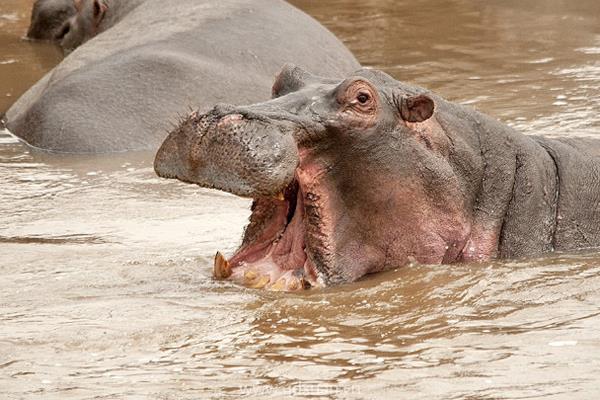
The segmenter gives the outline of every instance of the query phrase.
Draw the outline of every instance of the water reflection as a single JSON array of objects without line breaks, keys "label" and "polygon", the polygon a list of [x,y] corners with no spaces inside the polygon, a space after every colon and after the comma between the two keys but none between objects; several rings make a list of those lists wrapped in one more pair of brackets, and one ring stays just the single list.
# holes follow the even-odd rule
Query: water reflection
[{"label": "water reflection", "polygon": [[[578,255],[547,258],[539,261],[441,267],[416,266],[381,275],[355,285],[305,295],[285,296],[273,295],[261,300],[253,327],[257,357],[264,358],[273,369],[264,373],[267,384],[285,390],[303,378],[334,390],[353,387],[355,398],[362,398],[367,393],[378,399],[392,388],[418,398],[431,398],[433,388],[442,388],[448,398],[458,398],[480,391],[496,397],[499,393],[561,393],[572,383],[592,391],[595,380],[591,374],[586,378],[573,371],[574,367],[599,369],[592,355],[582,357],[577,347],[594,348],[598,343],[588,329],[596,324],[599,313],[594,287],[599,283],[600,273],[595,256]],[[549,367],[564,374],[562,378],[543,372]],[[529,375],[520,381],[521,370],[529,370]],[[274,373],[279,379],[267,381]]]}]

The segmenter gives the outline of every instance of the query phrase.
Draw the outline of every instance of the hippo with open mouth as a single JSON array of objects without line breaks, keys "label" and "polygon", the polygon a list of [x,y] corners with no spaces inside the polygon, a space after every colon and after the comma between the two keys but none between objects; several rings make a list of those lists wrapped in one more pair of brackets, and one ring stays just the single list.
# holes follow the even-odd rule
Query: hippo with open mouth
[{"label": "hippo with open mouth", "polygon": [[551,251],[594,247],[600,244],[600,145],[590,139],[555,139],[522,135],[505,125],[470,108],[451,103],[424,89],[401,83],[382,72],[363,68],[342,81],[320,78],[288,64],[273,83],[273,100],[246,106],[217,105],[207,114],[193,113],[168,135],[155,157],[156,174],[254,199],[252,213],[240,248],[229,260],[217,252],[214,269],[215,277],[231,279],[247,286],[289,290],[355,281],[362,276],[414,262],[436,264],[531,256]]}]

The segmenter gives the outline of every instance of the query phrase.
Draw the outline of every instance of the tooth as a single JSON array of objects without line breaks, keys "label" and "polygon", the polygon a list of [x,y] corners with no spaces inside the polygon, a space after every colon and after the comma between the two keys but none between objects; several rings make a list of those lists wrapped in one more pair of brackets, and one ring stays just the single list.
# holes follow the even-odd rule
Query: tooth
[{"label": "tooth", "polygon": [[285,197],[283,193],[284,192],[280,192],[275,195],[275,199],[282,201],[286,200],[285,199]]},{"label": "tooth", "polygon": [[287,289],[289,291],[295,291],[300,289],[304,287],[303,286],[301,282],[298,278],[294,277],[288,282]]},{"label": "tooth", "polygon": [[305,280],[303,276],[297,276],[297,274],[292,274],[294,275],[287,279],[283,277],[279,278],[275,283],[268,287],[269,290],[278,291],[296,291],[306,289],[310,287]]},{"label": "tooth", "polygon": [[247,270],[244,274],[244,279],[247,281],[254,281],[258,276],[258,274],[253,270]]},{"label": "tooth", "polygon": [[214,263],[213,274],[216,279],[225,279],[231,277],[232,271],[230,264],[223,255],[218,251],[215,256]]},{"label": "tooth", "polygon": [[265,287],[270,281],[269,275],[261,275],[255,270],[246,270],[244,276],[243,285],[250,288],[255,288],[257,289]]},{"label": "tooth", "polygon": [[262,275],[251,284],[248,287],[256,289],[259,289],[263,288],[269,283],[270,279],[268,275]]},{"label": "tooth", "polygon": [[283,278],[279,278],[274,284],[269,287],[270,290],[277,291],[285,291],[286,289],[286,280]]},{"label": "tooth", "polygon": [[289,286],[287,290],[303,290],[308,289],[312,286],[308,280],[306,278],[305,272],[303,268],[299,268],[294,271],[293,276],[294,284]]}]

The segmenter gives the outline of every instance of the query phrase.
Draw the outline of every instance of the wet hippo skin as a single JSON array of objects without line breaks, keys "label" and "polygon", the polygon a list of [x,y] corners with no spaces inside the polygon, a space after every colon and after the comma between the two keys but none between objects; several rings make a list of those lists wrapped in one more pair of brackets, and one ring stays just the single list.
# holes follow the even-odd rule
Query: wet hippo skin
[{"label": "wet hippo skin", "polygon": [[192,108],[205,107],[218,102],[249,103],[269,98],[272,79],[284,63],[290,60],[318,73],[341,77],[359,66],[352,54],[328,31],[313,19],[285,2],[276,0],[182,0],[167,2],[160,0],[82,0],[75,2],[77,13],[67,21],[57,39],[66,50],[73,50],[62,62],[29,90],[9,109],[4,118],[9,130],[31,146],[55,152],[80,153],[114,152],[157,148],[171,127]]},{"label": "wet hippo skin", "polygon": [[193,113],[164,141],[154,161],[157,174],[255,199],[241,248],[228,260],[219,253],[215,260],[215,277],[232,279],[252,287],[295,289],[354,281],[369,273],[399,267],[413,261],[434,264],[532,256],[555,250],[570,250],[600,246],[600,141],[588,139],[554,139],[525,135],[473,109],[446,101],[425,89],[399,82],[379,70],[362,69],[344,79],[323,79],[288,64],[274,82],[272,100],[247,106],[218,105],[206,114]]},{"label": "wet hippo skin", "polygon": [[30,25],[26,36],[31,39],[47,40],[56,41],[61,36],[61,31],[69,19],[77,13],[74,0],[36,0],[33,5]]}]

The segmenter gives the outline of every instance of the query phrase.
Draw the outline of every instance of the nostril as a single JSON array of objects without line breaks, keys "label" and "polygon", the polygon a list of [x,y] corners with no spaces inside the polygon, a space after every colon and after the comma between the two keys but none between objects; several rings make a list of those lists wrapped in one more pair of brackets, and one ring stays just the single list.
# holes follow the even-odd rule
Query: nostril
[{"label": "nostril", "polygon": [[222,127],[230,125],[239,123],[240,122],[244,119],[243,115],[239,114],[228,114],[220,119],[217,125],[218,128],[222,128]]}]

